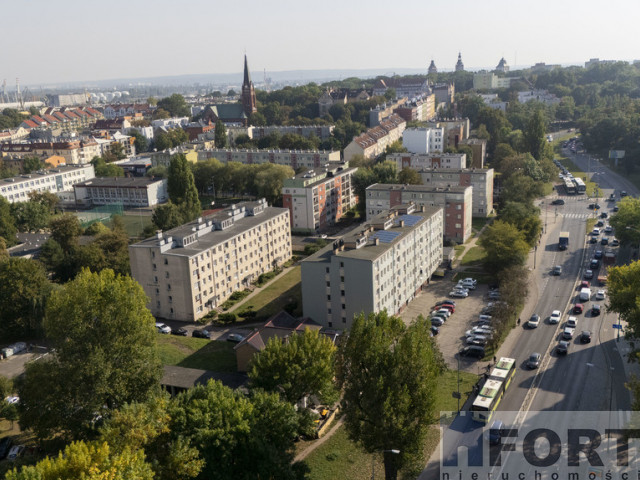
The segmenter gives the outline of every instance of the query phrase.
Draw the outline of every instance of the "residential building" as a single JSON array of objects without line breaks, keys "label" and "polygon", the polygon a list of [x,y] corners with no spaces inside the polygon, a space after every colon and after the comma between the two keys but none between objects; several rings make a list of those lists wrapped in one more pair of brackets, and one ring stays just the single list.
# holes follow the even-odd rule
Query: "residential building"
[{"label": "residential building", "polygon": [[327,164],[340,162],[340,151],[270,150],[248,149],[231,149],[217,148],[204,150],[198,152],[198,160],[201,161],[211,158],[215,158],[224,163],[232,161],[247,164],[273,163],[292,167],[294,170],[301,167],[310,168],[317,168],[322,167]]},{"label": "residential building", "polygon": [[408,304],[429,282],[431,276],[442,261],[442,208],[417,207],[414,203],[397,206],[371,218],[339,239],[301,262],[303,314],[324,327],[349,330],[355,315],[386,311],[392,315],[401,312]]},{"label": "residential building", "polygon": [[503,88],[510,88],[512,82],[520,79],[520,77],[501,77],[492,72],[481,71],[481,72],[474,73],[473,80],[473,88],[476,90],[487,90]]},{"label": "residential building", "polygon": [[189,117],[174,117],[170,118],[151,120],[151,126],[155,128],[163,128],[167,129],[182,128],[189,124]]},{"label": "residential building", "polygon": [[19,127],[15,129],[11,129],[0,131],[0,143],[18,141],[23,139],[29,136],[29,129],[23,127]]},{"label": "residential building", "polygon": [[457,148],[459,141],[469,137],[470,123],[468,118],[440,118],[435,121],[427,123],[427,128],[443,128],[443,149],[449,147]]},{"label": "residential building", "polygon": [[59,107],[63,106],[84,105],[88,102],[87,94],[51,94],[47,95],[48,99],[48,105]]},{"label": "residential building", "polygon": [[423,154],[438,152],[442,152],[443,148],[443,140],[444,128],[410,128],[403,131],[403,145],[410,153]]},{"label": "residential building", "polygon": [[132,276],[140,283],[149,299],[148,307],[155,317],[193,322],[220,306],[234,292],[245,288],[261,274],[280,266],[291,258],[291,241],[288,209],[269,207],[265,199],[252,202],[243,202],[165,232],[158,232],[156,236],[129,246]]},{"label": "residential building", "polygon": [[396,162],[396,169],[398,172],[407,167],[417,170],[424,168],[466,169],[466,154],[462,153],[443,153],[437,152],[435,153],[420,154],[404,153],[396,153],[388,155],[386,160]]},{"label": "residential building", "polygon": [[283,206],[289,209],[290,213],[291,228],[293,232],[308,233],[321,233],[341,219],[348,210],[356,205],[356,198],[351,179],[357,168],[349,168],[347,163],[340,165],[332,165],[328,168],[310,169],[303,172],[290,179],[285,179],[282,187]]},{"label": "residential building", "polygon": [[125,207],[149,207],[168,202],[167,179],[154,179],[146,177],[99,177],[73,185],[76,205],[86,207],[114,204],[121,204]]},{"label": "residential building", "polygon": [[561,99],[552,94],[546,90],[531,90],[529,91],[522,91],[518,92],[518,101],[521,103],[525,103],[533,100],[549,105],[557,104],[561,102]]},{"label": "residential building", "polygon": [[118,104],[106,105],[103,110],[104,119],[114,119],[120,117],[134,116],[137,114],[142,114],[142,116],[150,117],[156,109],[147,103],[140,103],[128,104]]},{"label": "residential building", "polygon": [[365,101],[370,98],[370,94],[364,89],[351,89],[344,88],[340,89],[328,89],[321,95],[318,101],[319,113],[321,117],[329,113],[330,108],[335,104],[345,104],[360,101]]},{"label": "residential building", "polygon": [[406,97],[411,99],[431,94],[428,81],[425,79],[414,79],[388,78],[379,78],[375,83],[373,89],[373,95],[385,95],[388,89],[393,88],[396,93],[396,98]]},{"label": "residential building", "polygon": [[23,158],[26,156],[38,156],[44,159],[54,155],[64,157],[66,165],[76,165],[89,163],[92,158],[101,154],[98,144],[92,139],[84,139],[82,140],[70,140],[47,142],[8,142],[0,144],[0,154],[8,156],[11,158]]},{"label": "residential building", "polygon": [[394,101],[387,102],[370,109],[369,114],[369,127],[379,126],[381,121],[389,117],[394,113],[396,109],[406,104],[408,100],[405,96]]},{"label": "residential building", "polygon": [[366,206],[367,220],[396,206],[412,202],[418,206],[435,207],[442,208],[444,212],[442,218],[444,240],[464,243],[471,236],[472,220],[472,186],[457,186],[437,187],[429,185],[373,184],[366,189]]},{"label": "residential building", "polygon": [[413,121],[427,121],[433,119],[436,114],[435,108],[436,104],[436,95],[430,94],[410,102],[408,101],[394,109],[394,113],[398,115],[408,122]]},{"label": "residential building", "polygon": [[500,100],[497,94],[493,93],[494,94],[481,94],[478,96],[483,100],[484,104],[492,108],[505,112],[509,102],[504,102]]},{"label": "residential building", "polygon": [[72,192],[75,184],[94,178],[95,174],[93,165],[89,164],[85,165],[61,166],[60,167],[36,172],[19,176],[20,177],[0,179],[0,195],[6,199],[9,203],[21,202],[25,202],[29,200],[29,193],[34,192],[48,192],[59,194]]},{"label": "residential building", "polygon": [[131,128],[131,124],[126,118],[122,117],[117,117],[119,118],[97,120],[93,126],[91,130],[94,134],[101,134],[101,132],[105,132],[108,135],[112,135],[117,132],[121,132],[127,131]]},{"label": "residential building", "polygon": [[367,158],[374,158],[384,153],[387,146],[400,139],[406,126],[406,121],[398,115],[392,114],[388,119],[381,121],[380,125],[369,129],[364,133],[359,136],[354,138],[350,144],[344,150],[344,160],[348,162],[356,155],[361,155]]},{"label": "residential building", "polygon": [[453,83],[434,84],[431,89],[435,96],[435,99],[439,107],[442,106],[448,106],[454,104],[455,90],[455,84]]},{"label": "residential building", "polygon": [[466,169],[462,168],[458,169],[444,168],[423,168],[419,170],[421,176],[423,185],[443,188],[451,186],[470,186],[473,188],[472,193],[472,217],[488,217],[493,211],[493,199],[494,169]]},{"label": "residential building", "polygon": [[467,138],[468,139],[463,139],[458,142],[458,145],[469,146],[472,151],[472,158],[470,164],[467,168],[475,168],[480,169],[484,168],[484,162],[486,158],[486,149],[487,141],[483,139]]},{"label": "residential building", "polygon": [[334,125],[271,125],[269,126],[240,126],[228,127],[227,132],[228,140],[231,145],[235,144],[235,140],[238,136],[243,134],[254,140],[258,140],[268,136],[274,133],[281,135],[290,134],[294,134],[309,138],[312,134],[322,140],[330,138],[335,127]]}]

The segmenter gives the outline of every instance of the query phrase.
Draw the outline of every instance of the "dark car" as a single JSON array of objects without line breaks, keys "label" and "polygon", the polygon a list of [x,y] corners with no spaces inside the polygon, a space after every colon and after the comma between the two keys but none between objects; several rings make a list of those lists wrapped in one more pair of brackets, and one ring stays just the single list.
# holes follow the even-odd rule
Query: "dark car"
[{"label": "dark car", "polygon": [[171,334],[173,335],[184,336],[188,336],[188,330],[182,327],[176,328],[175,327],[171,329]]},{"label": "dark car", "polygon": [[614,238],[611,243],[611,246],[615,246],[613,247],[619,246],[619,240]]},{"label": "dark car", "polygon": [[590,267],[591,269],[595,269],[599,268],[600,264],[599,260],[594,258],[595,259],[592,259],[590,263]]},{"label": "dark car", "polygon": [[600,305],[596,304],[593,304],[591,308],[591,315],[594,316],[599,316],[601,312],[601,308]]},{"label": "dark car", "polygon": [[555,265],[552,271],[553,276],[554,275],[561,275],[562,271],[562,267],[559,265]]},{"label": "dark car", "polygon": [[205,329],[197,329],[192,332],[193,337],[210,339],[211,335],[209,331]]},{"label": "dark car", "polygon": [[231,342],[238,343],[244,340],[245,337],[243,335],[236,333],[231,333],[227,336],[226,340]]},{"label": "dark car", "polygon": [[602,227],[604,226],[604,222],[602,220],[598,220],[595,225],[597,227]]},{"label": "dark car", "polygon": [[465,357],[474,357],[480,359],[484,358],[485,354],[485,350],[483,346],[472,345],[471,346],[467,346],[460,350],[459,355]]},{"label": "dark car", "polygon": [[559,355],[566,355],[568,352],[569,347],[570,343],[567,341],[561,340],[558,344],[556,348],[556,353]]},{"label": "dark car", "polygon": [[608,245],[609,241],[608,237],[603,237],[601,240],[601,244],[604,245]]},{"label": "dark car", "polygon": [[583,313],[584,308],[583,304],[578,303],[574,305],[573,309],[573,313],[575,314],[579,314]]},{"label": "dark car", "polygon": [[552,205],[564,205],[565,203],[566,202],[562,199],[556,199],[551,202]]},{"label": "dark car", "polygon": [[598,210],[602,207],[598,204],[596,203],[592,203],[588,205],[588,208],[592,210]]},{"label": "dark car", "polygon": [[439,328],[433,325],[430,328],[432,335],[435,336],[439,334]]},{"label": "dark car", "polygon": [[589,242],[593,244],[598,242],[598,240],[597,236],[591,236]]},{"label": "dark car", "polygon": [[542,355],[539,353],[532,353],[529,358],[529,359],[527,363],[528,368],[532,369],[536,369],[540,366],[541,360]]},{"label": "dark car", "polygon": [[621,197],[626,197],[628,195],[626,191],[622,190],[624,191],[621,191],[620,196]]},{"label": "dark car", "polygon": [[603,212],[600,214],[600,218],[606,219],[607,217],[608,219],[608,214],[607,212]]},{"label": "dark car", "polygon": [[431,321],[433,327],[434,326],[439,327],[443,325],[444,323],[444,319],[441,317],[432,317],[430,321]]},{"label": "dark car", "polygon": [[0,440],[0,460],[4,459],[7,455],[13,444],[13,438],[11,437],[5,437],[1,439]]},{"label": "dark car", "polygon": [[619,207],[617,205],[613,207],[613,212],[617,212],[619,211]]},{"label": "dark car", "polygon": [[601,259],[603,256],[603,251],[601,250],[595,250],[594,254],[594,258],[597,259]]},{"label": "dark car", "polygon": [[452,305],[455,307],[456,303],[456,302],[452,300],[447,299],[445,300],[444,300],[436,302],[435,306],[439,306],[447,304]]},{"label": "dark car", "polygon": [[580,342],[583,343],[590,343],[591,341],[591,332],[589,331],[582,331],[580,337]]}]

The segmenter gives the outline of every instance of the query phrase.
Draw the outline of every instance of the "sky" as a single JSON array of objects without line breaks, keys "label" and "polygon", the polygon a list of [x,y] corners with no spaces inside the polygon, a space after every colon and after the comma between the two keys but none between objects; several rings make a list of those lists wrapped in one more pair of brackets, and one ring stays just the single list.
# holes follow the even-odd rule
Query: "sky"
[{"label": "sky", "polygon": [[427,68],[432,59],[442,71],[453,69],[459,51],[467,69],[494,68],[503,55],[509,65],[556,64],[582,64],[590,58],[625,60],[640,59],[640,41],[636,32],[640,9],[639,0],[552,0],[527,1],[523,0],[406,0],[400,1],[362,0],[191,0],[183,2],[172,0],[29,0],[25,2],[0,0],[0,22],[3,40],[0,46],[0,83],[4,78],[11,87],[18,76],[22,85],[50,85],[63,82],[178,75],[241,72],[246,52],[254,79],[261,78],[263,71],[348,69],[379,69]]}]

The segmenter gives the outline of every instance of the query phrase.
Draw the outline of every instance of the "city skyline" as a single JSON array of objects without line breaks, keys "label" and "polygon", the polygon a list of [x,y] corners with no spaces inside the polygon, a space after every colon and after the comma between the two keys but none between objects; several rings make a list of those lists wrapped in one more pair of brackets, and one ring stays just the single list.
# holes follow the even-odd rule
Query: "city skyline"
[{"label": "city skyline", "polygon": [[3,31],[19,46],[0,50],[0,82],[5,78],[10,89],[17,78],[25,85],[189,75],[228,74],[242,71],[243,53],[248,55],[250,68],[257,81],[263,73],[297,70],[379,70],[424,69],[433,60],[440,71],[452,71],[460,51],[466,69],[494,68],[503,56],[509,65],[558,64],[581,64],[593,57],[610,60],[633,60],[638,58],[632,23],[640,12],[640,3],[615,0],[604,9],[593,0],[557,3],[546,0],[536,3],[534,8],[500,0],[485,4],[463,0],[454,8],[442,0],[427,5],[417,0],[406,0],[394,16],[386,3],[357,1],[346,4],[331,0],[316,9],[290,1],[224,3],[193,0],[187,8],[180,9],[166,0],[129,2],[113,0],[107,8],[74,0],[45,1],[35,0],[29,4],[34,18],[26,16],[17,2],[3,5],[4,18],[17,20],[3,24]]}]

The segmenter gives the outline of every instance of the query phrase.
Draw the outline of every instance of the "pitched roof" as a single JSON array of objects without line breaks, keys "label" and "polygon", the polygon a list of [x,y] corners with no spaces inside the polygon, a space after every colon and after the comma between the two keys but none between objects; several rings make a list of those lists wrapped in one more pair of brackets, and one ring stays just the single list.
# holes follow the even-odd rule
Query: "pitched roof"
[{"label": "pitched roof", "polygon": [[246,116],[243,109],[243,107],[241,104],[218,104],[214,105],[210,105],[206,108],[210,108],[216,116],[223,121],[228,120],[233,120],[247,117]]},{"label": "pitched roof", "polygon": [[264,326],[256,330],[236,346],[235,349],[247,344],[259,351],[263,349],[271,338],[278,337],[276,338],[285,339],[295,332],[301,332],[308,328],[315,330],[319,330],[323,327],[309,318],[297,319],[285,311],[281,311],[269,319]]}]

